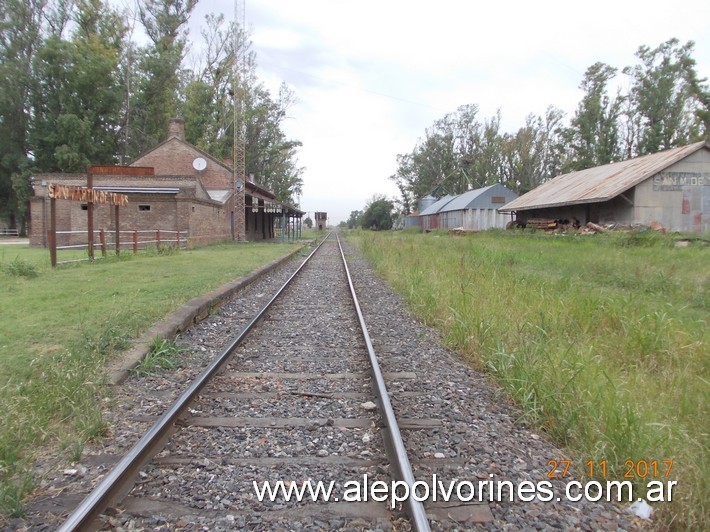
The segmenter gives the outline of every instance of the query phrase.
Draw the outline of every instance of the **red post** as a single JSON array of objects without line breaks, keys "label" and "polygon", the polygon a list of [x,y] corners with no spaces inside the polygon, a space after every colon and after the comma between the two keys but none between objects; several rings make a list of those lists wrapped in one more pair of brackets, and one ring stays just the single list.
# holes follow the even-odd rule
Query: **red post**
[{"label": "red post", "polygon": [[180,247],[180,230],[176,231],[176,246],[179,250]]},{"label": "red post", "polygon": [[101,247],[102,257],[106,257],[106,246],[105,229],[102,227],[100,230],[100,241]]},{"label": "red post", "polygon": [[133,250],[134,254],[137,254],[138,250],[138,234],[137,229],[134,229],[133,236]]},{"label": "red post", "polygon": [[156,247],[160,247],[161,243],[161,240],[160,229],[156,230]]}]

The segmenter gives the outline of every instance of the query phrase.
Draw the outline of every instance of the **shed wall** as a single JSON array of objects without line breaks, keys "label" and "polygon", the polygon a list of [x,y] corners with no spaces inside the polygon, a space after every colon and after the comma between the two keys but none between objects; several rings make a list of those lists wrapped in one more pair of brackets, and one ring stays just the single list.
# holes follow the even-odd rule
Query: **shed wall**
[{"label": "shed wall", "polygon": [[437,229],[441,226],[440,225],[439,214],[431,214],[433,215],[420,216],[420,225],[423,230],[427,231]]},{"label": "shed wall", "polygon": [[498,213],[496,209],[490,208],[486,209],[471,209],[439,213],[441,228],[464,228],[465,230],[482,231],[494,228],[505,228],[510,219],[509,215],[502,213]]},{"label": "shed wall", "polygon": [[640,184],[636,187],[634,217],[637,222],[647,224],[656,220],[671,231],[703,233],[710,230],[710,151],[701,150],[671,166]]}]

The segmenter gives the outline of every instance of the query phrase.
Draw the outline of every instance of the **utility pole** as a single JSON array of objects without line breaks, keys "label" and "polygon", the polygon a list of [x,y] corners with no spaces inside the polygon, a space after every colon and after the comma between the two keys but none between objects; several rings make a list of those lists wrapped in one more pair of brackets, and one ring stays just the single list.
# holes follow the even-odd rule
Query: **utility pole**
[{"label": "utility pole", "polygon": [[246,241],[246,205],[245,201],[246,183],[245,153],[246,133],[245,110],[246,72],[246,62],[245,41],[246,36],[245,21],[245,0],[235,0],[234,7],[234,60],[232,76],[233,105],[234,109],[234,124],[233,183],[234,187],[232,217],[233,230],[231,235],[238,241]]}]

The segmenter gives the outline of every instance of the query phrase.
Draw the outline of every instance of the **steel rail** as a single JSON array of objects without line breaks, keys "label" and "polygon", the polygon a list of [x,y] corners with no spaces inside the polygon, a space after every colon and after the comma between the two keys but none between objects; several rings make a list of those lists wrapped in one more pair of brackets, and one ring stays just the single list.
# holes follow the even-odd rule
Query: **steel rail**
[{"label": "steel rail", "polygon": [[131,482],[146,462],[160,450],[166,437],[174,424],[195,397],[230,356],[234,350],[242,341],[318,250],[330,235],[330,232],[308,256],[271,299],[228,345],[191,384],[170,407],[108,473],[95,489],[84,498],[58,530],[58,532],[67,532],[86,529],[109,505],[114,503],[129,491]]},{"label": "steel rail", "polygon": [[383,377],[355,290],[339,237],[336,232],[336,237],[345,269],[346,275],[355,309],[357,314],[364,340],[367,346],[374,381],[373,385],[379,404],[381,412],[385,420],[386,430],[385,444],[388,458],[394,469],[396,480],[405,482],[408,486],[409,496],[405,501],[412,524],[417,531],[426,532],[430,531],[429,521],[422,503],[414,498],[414,487],[415,479],[394,411],[392,407]]}]

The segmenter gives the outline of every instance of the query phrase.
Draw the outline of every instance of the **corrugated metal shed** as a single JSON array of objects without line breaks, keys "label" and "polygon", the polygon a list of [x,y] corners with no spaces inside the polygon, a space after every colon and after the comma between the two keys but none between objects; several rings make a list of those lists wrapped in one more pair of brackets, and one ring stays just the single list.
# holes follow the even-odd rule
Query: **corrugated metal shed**
[{"label": "corrugated metal shed", "polygon": [[590,203],[604,202],[616,197],[666,168],[703,148],[710,148],[710,144],[703,141],[690,145],[619,162],[561,175],[539,186],[533,190],[500,208],[500,212],[520,211],[543,208]]}]

